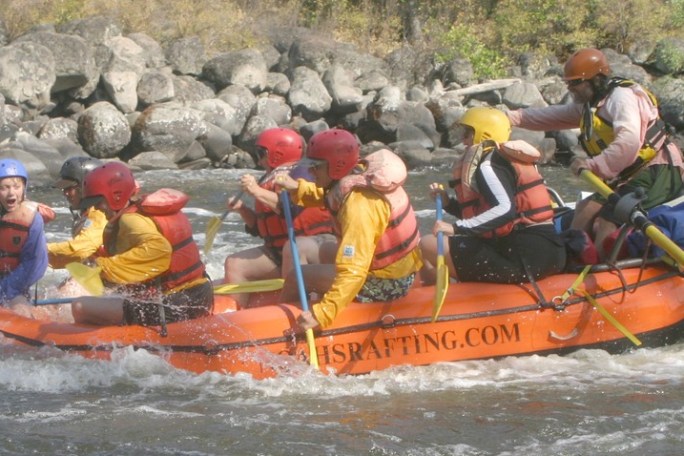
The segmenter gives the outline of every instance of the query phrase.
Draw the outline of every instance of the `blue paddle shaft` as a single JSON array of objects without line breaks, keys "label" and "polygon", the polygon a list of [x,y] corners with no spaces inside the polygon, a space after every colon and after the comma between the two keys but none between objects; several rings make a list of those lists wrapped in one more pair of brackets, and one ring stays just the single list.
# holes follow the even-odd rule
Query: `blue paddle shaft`
[{"label": "blue paddle shaft", "polygon": [[60,304],[71,303],[75,298],[71,297],[73,298],[58,298],[39,300],[34,301],[34,305],[38,306],[43,305],[47,305]]},{"label": "blue paddle shaft", "polygon": [[298,250],[296,242],[290,203],[289,193],[285,190],[280,193],[280,196],[287,227],[289,240],[292,254],[293,264],[296,276],[298,289],[302,308],[305,311],[309,311],[307,295],[304,284],[303,275]]},{"label": "blue paddle shaft", "polygon": [[[439,194],[435,200],[436,204],[436,221],[442,221],[442,217],[443,207],[441,194]],[[438,256],[444,256],[443,237],[443,232],[438,230],[437,237],[437,250]]]}]

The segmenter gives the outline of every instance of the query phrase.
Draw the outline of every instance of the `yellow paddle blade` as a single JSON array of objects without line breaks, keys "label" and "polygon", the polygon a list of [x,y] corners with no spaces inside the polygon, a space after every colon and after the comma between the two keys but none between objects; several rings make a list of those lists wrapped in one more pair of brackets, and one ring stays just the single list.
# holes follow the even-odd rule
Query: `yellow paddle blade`
[{"label": "yellow paddle blade", "polygon": [[437,271],[437,279],[435,289],[435,294],[432,317],[432,322],[436,321],[440,313],[445,300],[449,285],[449,271],[444,261],[444,256],[440,255],[437,259],[437,263],[436,267]]},{"label": "yellow paddle blade", "polygon": [[264,292],[278,290],[283,287],[284,280],[280,278],[276,279],[269,279],[233,284],[224,284],[214,287],[214,294],[220,294],[248,293],[255,292]]},{"label": "yellow paddle blade", "polygon": [[214,216],[208,221],[205,239],[204,250],[205,256],[210,252],[213,245],[214,240],[223,221],[222,217]]},{"label": "yellow paddle blade", "polygon": [[309,350],[309,356],[310,364],[314,369],[319,369],[319,365],[313,330],[308,328],[305,333]]},{"label": "yellow paddle blade", "polygon": [[101,296],[104,292],[104,286],[100,276],[101,267],[89,267],[81,263],[73,262],[65,266],[68,271],[77,283],[94,296]]}]

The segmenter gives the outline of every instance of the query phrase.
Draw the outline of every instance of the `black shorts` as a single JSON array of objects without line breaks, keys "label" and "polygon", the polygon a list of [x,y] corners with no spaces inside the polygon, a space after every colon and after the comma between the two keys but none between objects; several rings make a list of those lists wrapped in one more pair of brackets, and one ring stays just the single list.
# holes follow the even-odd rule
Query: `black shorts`
[{"label": "black shorts", "polygon": [[449,237],[450,253],[460,281],[467,281],[505,283],[522,283],[529,282],[528,272],[536,279],[564,271],[566,261],[566,252],[564,243],[551,224],[545,224],[515,230],[505,237],[493,239],[457,235]]},{"label": "black shorts", "polygon": [[274,262],[278,267],[282,267],[282,248],[278,248],[270,246],[262,245],[260,248],[264,254],[266,256]]},{"label": "black shorts", "polygon": [[[162,301],[166,323],[188,320],[211,314],[214,302],[212,283],[208,281],[197,286],[163,296]],[[160,303],[154,302],[125,299],[123,304],[124,324],[129,325],[156,326],[161,325]]]}]

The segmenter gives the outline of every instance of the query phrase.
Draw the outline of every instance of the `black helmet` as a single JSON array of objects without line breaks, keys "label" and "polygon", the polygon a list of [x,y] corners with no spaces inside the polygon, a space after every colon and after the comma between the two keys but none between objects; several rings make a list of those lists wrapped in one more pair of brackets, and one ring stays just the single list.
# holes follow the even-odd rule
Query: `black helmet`
[{"label": "black helmet", "polygon": [[80,156],[76,157],[71,157],[65,161],[60,170],[60,179],[52,187],[63,189],[73,186],[74,184],[81,185],[86,174],[92,170],[103,164],[100,160],[92,157],[87,157]]}]

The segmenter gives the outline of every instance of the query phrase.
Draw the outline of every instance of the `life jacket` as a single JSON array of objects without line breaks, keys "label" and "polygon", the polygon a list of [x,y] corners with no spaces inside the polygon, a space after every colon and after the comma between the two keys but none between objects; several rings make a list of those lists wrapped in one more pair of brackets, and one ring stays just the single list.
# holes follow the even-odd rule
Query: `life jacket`
[{"label": "life jacket", "polygon": [[[255,206],[255,212],[257,220],[257,228],[259,236],[263,239],[266,246],[281,249],[288,240],[287,224],[283,215],[274,211],[268,206],[256,199]],[[293,222],[295,235],[299,236],[304,235],[309,236],[326,233],[333,233],[334,225],[331,215],[327,209],[320,207],[304,208],[294,216]],[[289,173],[296,169],[296,164],[284,164],[271,171],[259,185],[266,190],[275,192],[275,176],[281,172]]]},{"label": "life jacket", "polygon": [[[172,247],[172,254],[169,269],[159,276],[152,279],[159,284],[164,292],[169,291],[180,285],[202,277],[205,273],[205,266],[201,260],[199,249],[192,236],[192,227],[188,218],[181,210],[190,198],[178,190],[163,188],[151,194],[143,196],[139,202],[124,209],[115,221],[125,213],[139,213],[153,220],[160,233],[168,240]],[[105,250],[108,256],[116,255],[116,223],[112,226],[113,219],[103,233]]]},{"label": "life jacket", "polygon": [[[649,91],[632,80],[620,78],[612,78],[608,84],[608,89],[604,97],[597,102],[585,104],[583,114],[580,120],[580,129],[579,142],[588,155],[592,157],[599,155],[614,140],[615,135],[612,123],[598,114],[598,109],[603,102],[616,87],[630,88],[638,96],[646,95],[650,103],[657,108],[658,104],[656,97]],[[669,141],[665,123],[659,116],[648,125],[644,139],[635,161],[618,175],[617,182],[624,182],[649,163]],[[672,160],[668,151],[668,159]]]},{"label": "life jacket", "polygon": [[31,201],[23,201],[19,207],[14,211],[3,214],[0,218],[0,277],[8,274],[18,267],[20,253],[28,237],[29,229],[35,217],[38,212],[39,204]]},{"label": "life jacket", "polygon": [[408,196],[402,186],[408,175],[404,162],[394,153],[386,149],[381,149],[366,156],[359,164],[353,173],[340,179],[326,195],[326,204],[332,214],[336,215],[344,201],[354,188],[365,188],[373,190],[379,194],[390,204],[391,210],[390,220],[387,227],[377,243],[370,269],[375,270],[383,268],[399,260],[415,249],[420,240],[417,220]]},{"label": "life jacket", "polygon": [[502,237],[507,235],[519,225],[530,225],[553,220],[553,206],[543,178],[538,171],[535,164],[541,157],[539,151],[525,141],[518,140],[497,144],[493,141],[486,141],[468,148],[465,154],[455,162],[452,169],[453,179],[449,182],[456,194],[461,210],[461,218],[465,219],[472,218],[490,209],[490,206],[477,187],[475,173],[483,158],[490,153],[497,153],[511,164],[516,176],[515,204],[518,211],[516,218],[504,225],[490,232],[482,233],[481,237]]}]

